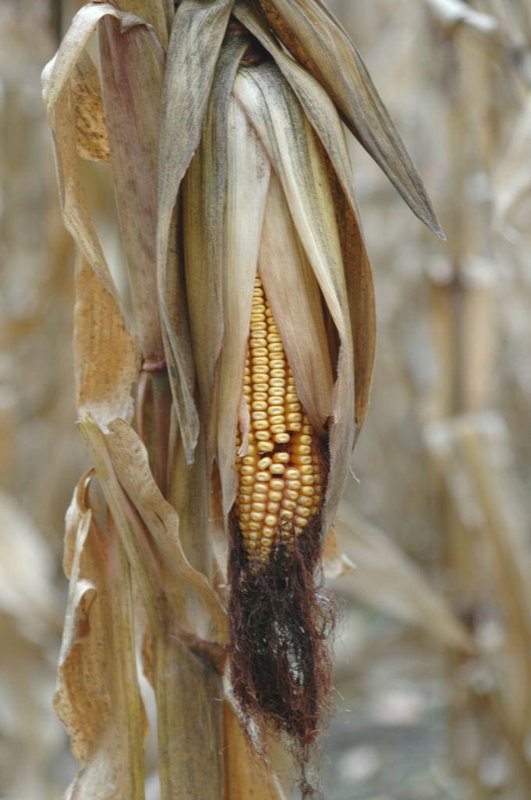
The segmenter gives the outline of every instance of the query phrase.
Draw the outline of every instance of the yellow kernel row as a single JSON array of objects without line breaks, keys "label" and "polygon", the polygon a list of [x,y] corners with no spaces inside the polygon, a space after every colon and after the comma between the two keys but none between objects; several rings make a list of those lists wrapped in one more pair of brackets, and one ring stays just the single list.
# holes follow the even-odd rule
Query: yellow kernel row
[{"label": "yellow kernel row", "polygon": [[[243,382],[243,394],[250,414],[250,423],[248,452],[242,457],[237,456],[235,467],[240,473],[236,509],[239,526],[249,558],[258,565],[266,563],[274,547],[281,542],[289,546],[303,531],[312,517],[319,511],[325,492],[323,466],[319,451],[320,444],[312,426],[298,398],[295,381],[285,355],[280,335],[261,283],[257,276],[253,295],[250,330]],[[237,436],[237,449],[241,443],[241,436]]]}]

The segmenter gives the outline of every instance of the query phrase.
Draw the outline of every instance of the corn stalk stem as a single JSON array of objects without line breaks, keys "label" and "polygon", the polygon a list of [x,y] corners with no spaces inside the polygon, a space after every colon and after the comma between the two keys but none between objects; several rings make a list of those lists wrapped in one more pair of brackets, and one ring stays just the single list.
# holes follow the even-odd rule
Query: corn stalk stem
[{"label": "corn stalk stem", "polygon": [[137,430],[148,451],[151,468],[156,481],[165,498],[168,494],[168,454],[170,431],[172,397],[166,366],[155,368],[144,365],[140,378],[137,395],[136,414],[136,424]]},{"label": "corn stalk stem", "polygon": [[135,626],[131,576],[129,564],[123,545],[119,541],[110,516],[109,524],[113,533],[112,539],[115,543],[115,551],[116,569],[122,573],[122,579],[118,585],[122,588],[126,585],[129,590],[128,594],[116,589],[116,584],[109,581],[110,604],[113,620],[113,629],[119,642],[128,642],[129,647],[113,647],[113,654],[116,662],[114,674],[119,677],[119,684],[116,688],[117,694],[121,701],[125,717],[128,740],[127,745],[129,753],[127,761],[131,768],[130,782],[132,793],[131,800],[144,800],[145,796],[144,711],[141,696],[138,689],[136,659],[135,654]]},{"label": "corn stalk stem", "polygon": [[222,701],[223,693],[220,675],[212,668],[211,664],[198,658],[177,638],[167,632],[156,636],[154,643],[154,684],[157,706],[159,773],[162,800],[174,800],[181,797],[187,800],[221,800],[222,792],[221,754],[222,750]]}]

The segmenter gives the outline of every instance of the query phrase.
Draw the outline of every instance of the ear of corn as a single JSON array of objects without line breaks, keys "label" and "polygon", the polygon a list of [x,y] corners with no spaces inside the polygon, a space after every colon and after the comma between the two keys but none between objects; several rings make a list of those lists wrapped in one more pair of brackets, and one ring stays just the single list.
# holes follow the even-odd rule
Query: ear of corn
[{"label": "ear of corn", "polygon": [[293,374],[286,358],[282,341],[260,279],[256,277],[253,296],[249,342],[247,352],[243,388],[246,409],[250,420],[247,441],[244,446],[239,442],[239,450],[246,455],[237,455],[236,466],[239,473],[239,482],[236,506],[238,521],[247,553],[254,565],[267,562],[273,548],[283,545],[290,548],[319,509],[323,500],[325,479],[320,443],[312,425],[299,400]]},{"label": "ear of corn", "polygon": [[[293,236],[299,241],[315,279],[318,295],[322,297],[326,326],[334,335],[328,335],[328,350],[329,368],[336,378],[326,414],[328,421],[326,443],[329,459],[329,471],[323,508],[323,526],[326,531],[332,522],[349,468],[354,437],[353,410],[355,403],[355,381],[352,326],[347,288],[346,272],[355,266],[344,260],[329,171],[324,156],[295,96],[273,63],[265,63],[239,72],[234,85],[234,95],[262,142],[279,181],[293,225]],[[302,317],[291,331],[291,339],[302,338],[312,321]],[[312,371],[313,362],[311,354],[306,353],[304,368],[307,373]],[[265,261],[260,263],[264,284],[268,283],[268,266]],[[285,341],[286,352],[290,352],[291,342]],[[359,239],[360,253],[364,252],[363,241]],[[268,236],[275,236],[270,227]]]}]

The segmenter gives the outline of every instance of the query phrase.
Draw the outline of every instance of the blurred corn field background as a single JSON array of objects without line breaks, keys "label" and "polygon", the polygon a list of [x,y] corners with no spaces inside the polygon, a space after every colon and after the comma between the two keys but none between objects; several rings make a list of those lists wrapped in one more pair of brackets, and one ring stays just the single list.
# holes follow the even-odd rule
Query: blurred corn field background
[{"label": "blurred corn field background", "polygon": [[[370,412],[358,446],[337,525],[343,547],[358,570],[330,584],[341,599],[334,700],[338,710],[322,743],[326,800],[524,800],[531,795],[531,509],[531,313],[531,7],[527,0],[329,0],[329,4],[355,40],[432,196],[449,241],[440,243],[413,218],[381,173],[356,143],[351,145],[362,221],[375,274],[378,320],[378,351]],[[77,481],[89,463],[75,426],[72,366],[73,245],[61,222],[50,139],[41,98],[40,73],[80,4],[69,0],[0,0],[0,798],[6,800],[59,799],[75,772],[65,735],[51,708],[67,589],[61,566],[64,514]],[[88,179],[101,237],[115,257],[110,266],[117,281],[123,283],[123,257],[117,246],[114,201],[104,172],[93,168]]]}]

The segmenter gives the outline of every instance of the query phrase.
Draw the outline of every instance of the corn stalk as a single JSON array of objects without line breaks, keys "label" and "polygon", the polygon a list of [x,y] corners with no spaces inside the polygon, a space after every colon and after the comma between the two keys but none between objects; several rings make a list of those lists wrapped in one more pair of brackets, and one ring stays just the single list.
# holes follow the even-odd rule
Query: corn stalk
[{"label": "corn stalk", "polygon": [[[76,243],[75,366],[79,428],[95,470],[78,484],[68,517],[66,570],[71,582],[56,704],[82,768],[67,794],[73,798],[145,797],[143,739],[146,725],[137,672],[139,663],[155,692],[160,797],[196,800],[253,796],[262,800],[280,800],[285,794],[275,767],[294,755],[304,797],[320,794],[314,768],[315,742],[329,694],[331,605],[318,580],[332,525],[350,463],[352,449],[366,412],[374,357],[374,306],[371,271],[356,211],[356,200],[341,118],[384,171],[415,214],[437,233],[441,232],[420,179],[350,39],[322,4],[313,0],[182,0],[176,10],[165,0],[87,3],[79,10],[44,75],[45,99],[54,139],[64,220]],[[81,159],[102,162],[113,187],[128,290],[119,291],[91,209]],[[90,39],[98,36],[98,63],[92,61]],[[338,575],[346,562],[339,549],[334,558]]]}]

